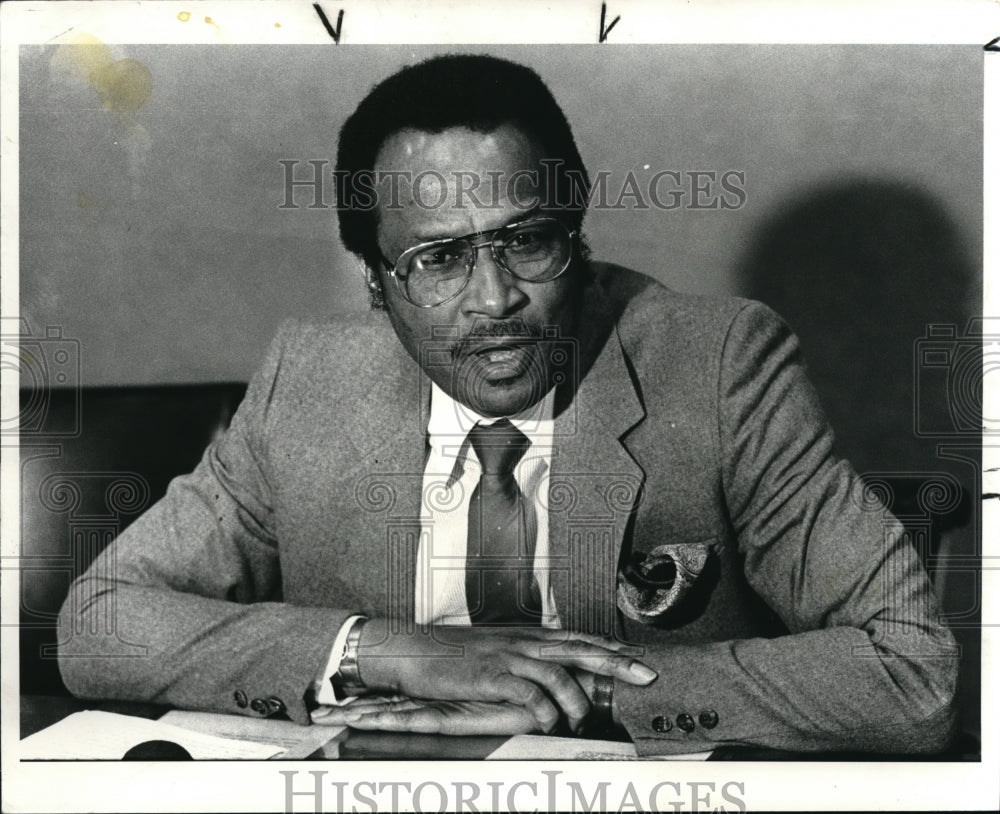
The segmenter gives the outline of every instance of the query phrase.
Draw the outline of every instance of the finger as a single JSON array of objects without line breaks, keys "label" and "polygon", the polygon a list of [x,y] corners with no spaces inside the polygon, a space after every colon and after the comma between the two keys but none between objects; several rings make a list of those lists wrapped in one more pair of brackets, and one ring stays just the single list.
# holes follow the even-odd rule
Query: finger
[{"label": "finger", "polygon": [[409,732],[429,734],[441,734],[442,715],[437,709],[416,707],[415,708],[388,710],[363,714],[349,724],[352,728],[362,730],[373,730],[397,732]]},{"label": "finger", "polygon": [[544,639],[547,643],[542,645],[546,652],[550,647],[554,647],[557,651],[560,644],[570,641],[581,641],[596,646],[613,653],[629,655],[633,657],[641,657],[646,649],[640,645],[625,643],[608,637],[561,629],[545,629]]},{"label": "finger", "polygon": [[410,700],[400,696],[385,697],[379,696],[372,696],[368,697],[358,697],[349,704],[322,706],[311,712],[311,719],[313,723],[324,725],[342,725],[356,718],[360,715],[387,708],[394,704]]},{"label": "finger", "polygon": [[541,732],[550,732],[558,722],[559,711],[539,685],[529,680],[508,673],[479,679],[478,697],[486,701],[505,702],[526,708],[530,712]]},{"label": "finger", "polygon": [[389,704],[378,708],[362,710],[363,715],[382,713],[400,712],[424,708],[427,703],[416,700],[402,697]]},{"label": "finger", "polygon": [[314,710],[310,715],[313,724],[325,726],[341,726],[349,724],[354,720],[360,717],[362,713],[350,710],[348,705],[341,707],[330,707]]},{"label": "finger", "polygon": [[388,696],[382,696],[375,695],[371,696],[357,696],[348,706],[356,710],[369,707],[379,707],[388,705],[405,699],[405,696],[398,695]]},{"label": "finger", "polygon": [[556,648],[543,647],[536,657],[542,660],[554,661],[565,666],[575,666],[594,673],[612,676],[630,684],[644,686],[656,679],[658,675],[655,670],[628,655],[616,653],[601,645],[591,643],[581,639],[573,638],[561,643]]},{"label": "finger", "polygon": [[579,684],[562,665],[554,661],[544,661],[516,654],[511,656],[508,662],[508,668],[512,674],[528,679],[543,688],[567,717],[570,728],[575,732],[590,710],[589,700]]},{"label": "finger", "polygon": [[443,708],[436,707],[437,702],[427,702],[436,706],[420,706],[417,701],[417,708],[399,711],[386,711],[364,715],[350,726],[356,729],[460,736],[465,735],[509,735],[526,733],[535,730],[535,721],[523,707],[505,704],[447,702]]},{"label": "finger", "polygon": [[536,722],[528,711],[523,707],[507,704],[474,703],[459,713],[443,714],[441,721],[441,733],[449,735],[508,735],[523,734],[536,731]]},{"label": "finger", "polygon": [[611,638],[581,632],[555,628],[543,629],[543,639],[554,644],[572,640],[585,642],[616,653],[627,651],[638,652],[642,649],[635,645],[627,644]]}]

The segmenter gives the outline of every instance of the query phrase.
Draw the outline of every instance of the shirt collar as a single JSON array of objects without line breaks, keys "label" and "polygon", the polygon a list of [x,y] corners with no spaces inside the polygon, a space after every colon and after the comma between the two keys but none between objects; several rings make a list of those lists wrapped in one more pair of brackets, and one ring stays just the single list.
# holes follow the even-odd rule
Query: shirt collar
[{"label": "shirt collar", "polygon": [[[472,409],[454,400],[433,382],[432,387],[428,433],[431,446],[455,448],[462,445],[471,429],[478,423],[489,425],[501,419],[483,417]],[[554,430],[554,405],[555,387],[547,392],[544,398],[525,410],[507,417],[515,427],[525,435],[534,445],[540,441],[550,446]]]}]

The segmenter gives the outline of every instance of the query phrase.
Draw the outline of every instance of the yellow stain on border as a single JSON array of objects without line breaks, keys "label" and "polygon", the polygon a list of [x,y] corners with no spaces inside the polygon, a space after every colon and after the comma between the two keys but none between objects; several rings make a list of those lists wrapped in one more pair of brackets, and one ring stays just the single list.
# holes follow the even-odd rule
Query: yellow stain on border
[{"label": "yellow stain on border", "polygon": [[135,113],[147,103],[152,96],[153,82],[151,72],[143,63],[133,59],[114,60],[110,47],[91,35],[81,34],[69,42],[58,47],[50,62],[52,68],[87,82],[94,88],[104,109],[110,112],[126,114]]}]

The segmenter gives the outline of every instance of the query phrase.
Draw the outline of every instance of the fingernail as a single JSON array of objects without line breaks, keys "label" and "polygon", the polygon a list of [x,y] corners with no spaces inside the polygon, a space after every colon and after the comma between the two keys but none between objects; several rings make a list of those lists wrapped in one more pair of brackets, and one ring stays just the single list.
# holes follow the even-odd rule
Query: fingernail
[{"label": "fingernail", "polygon": [[649,683],[658,677],[658,673],[647,666],[639,662],[633,662],[629,668],[631,674],[645,683]]}]

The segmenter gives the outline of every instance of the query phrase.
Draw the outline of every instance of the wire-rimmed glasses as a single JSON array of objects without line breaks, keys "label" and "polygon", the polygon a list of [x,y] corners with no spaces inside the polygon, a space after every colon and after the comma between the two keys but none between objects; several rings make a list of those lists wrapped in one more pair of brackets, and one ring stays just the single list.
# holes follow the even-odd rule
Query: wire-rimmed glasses
[{"label": "wire-rimmed glasses", "polygon": [[474,272],[479,248],[490,245],[493,260],[499,267],[519,280],[536,283],[550,282],[564,273],[571,264],[574,238],[578,235],[556,218],[537,218],[454,238],[449,238],[422,243],[403,251],[394,263],[383,257],[402,295],[415,306],[425,308],[441,305],[457,297],[466,287]]}]

